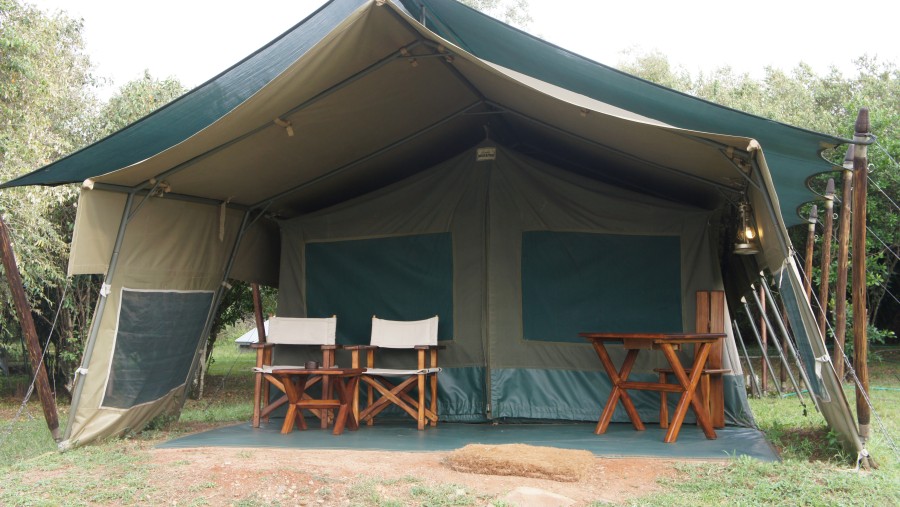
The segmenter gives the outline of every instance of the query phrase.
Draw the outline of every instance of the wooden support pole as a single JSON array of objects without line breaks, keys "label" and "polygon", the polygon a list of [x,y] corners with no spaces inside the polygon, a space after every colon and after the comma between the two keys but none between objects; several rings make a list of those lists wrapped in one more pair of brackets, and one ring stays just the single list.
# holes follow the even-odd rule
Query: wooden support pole
[{"label": "wooden support pole", "polygon": [[837,273],[835,291],[835,318],[833,362],[838,379],[843,382],[844,376],[844,352],[847,318],[847,296],[849,257],[850,217],[852,197],[852,188],[854,147],[851,143],[848,148],[844,163],[840,213],[839,213]]},{"label": "wooden support pole", "polygon": [[42,351],[34,323],[30,305],[27,300],[15,258],[6,224],[0,215],[0,250],[2,250],[2,260],[4,268],[19,319],[21,329],[24,336],[32,368],[35,373],[37,391],[48,427],[55,441],[60,441],[58,415],[55,400],[51,392],[48,376],[42,360]]},{"label": "wooden support pole", "polygon": [[819,293],[819,309],[818,320],[820,333],[824,340],[826,336],[827,322],[827,313],[829,297],[829,292],[831,261],[832,237],[834,220],[833,217],[833,208],[835,189],[835,183],[833,179],[829,179],[826,187],[826,191],[824,196],[825,202],[823,239],[821,253],[821,271]]},{"label": "wooden support pole", "polygon": [[813,260],[815,236],[815,229],[817,221],[817,206],[813,205],[810,210],[808,220],[808,231],[806,248],[805,267],[805,276],[804,287],[806,295],[808,301],[811,301],[812,285],[812,278]]},{"label": "wooden support pole", "polygon": [[867,400],[869,389],[869,378],[867,364],[867,352],[868,348],[867,335],[868,318],[866,272],[866,228],[868,171],[867,164],[867,145],[862,143],[868,142],[869,126],[868,108],[860,108],[855,127],[854,141],[859,143],[855,145],[853,166],[854,176],[854,191],[852,225],[852,277],[854,353],[854,368],[859,381],[856,391],[857,414],[860,436],[864,441],[868,439],[870,432],[870,410]]},{"label": "wooden support pole", "polygon": [[[252,418],[252,426],[258,429],[261,416],[261,404],[268,404],[268,389],[263,390],[263,375],[257,371],[254,375],[254,404]],[[257,343],[259,345],[266,343],[265,325],[259,287],[257,283],[251,283],[252,299],[254,307],[254,312],[258,338]],[[257,368],[262,367],[262,354],[267,352],[258,348],[257,353]]]},{"label": "wooden support pole", "polygon": [[255,282],[251,284],[252,298],[254,309],[255,322],[257,329],[258,343],[263,345],[266,341],[265,321],[263,311],[263,307],[260,294],[259,285]]}]

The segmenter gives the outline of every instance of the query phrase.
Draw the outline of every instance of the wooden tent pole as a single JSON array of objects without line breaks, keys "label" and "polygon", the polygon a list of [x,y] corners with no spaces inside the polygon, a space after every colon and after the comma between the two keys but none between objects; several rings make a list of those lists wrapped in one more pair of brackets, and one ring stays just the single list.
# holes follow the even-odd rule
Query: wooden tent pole
[{"label": "wooden tent pole", "polygon": [[817,221],[817,206],[813,205],[810,210],[808,220],[808,231],[806,249],[805,265],[804,267],[805,273],[804,287],[806,295],[808,301],[811,301],[812,285],[812,278],[813,260],[815,236],[815,229]]},{"label": "wooden tent pole", "polygon": [[[258,283],[251,283],[252,298],[254,309],[255,321],[257,329],[257,344],[260,345],[266,343],[266,336],[262,305]],[[261,373],[254,373],[254,404],[252,418],[252,423],[254,428],[258,427],[261,416],[261,408],[260,401],[265,394],[265,401],[268,402],[268,388],[263,394],[263,378]],[[258,348],[257,353],[257,368],[262,366],[261,359],[264,351]]]},{"label": "wooden tent pole", "polygon": [[29,356],[35,376],[38,395],[41,402],[46,422],[53,438],[57,443],[60,439],[58,415],[54,397],[51,392],[48,376],[42,360],[42,351],[33,319],[30,305],[27,300],[15,258],[6,224],[0,215],[0,250],[2,250],[2,261],[28,351]]},{"label": "wooden tent pole", "polygon": [[251,284],[252,298],[254,309],[255,322],[257,329],[258,339],[258,343],[262,344],[266,342],[265,321],[263,313],[263,307],[260,294],[259,285],[255,282]]},{"label": "wooden tent pole", "polygon": [[824,339],[826,336],[828,303],[829,299],[832,239],[833,227],[833,207],[835,188],[835,184],[834,179],[829,179],[826,188],[825,197],[825,215],[823,239],[821,254],[821,275],[819,291],[819,307],[818,321],[821,335]]},{"label": "wooden tent pole", "polygon": [[849,255],[850,217],[852,197],[852,189],[854,145],[850,144],[844,162],[841,204],[838,229],[838,247],[837,274],[835,292],[835,316],[834,345],[833,362],[838,379],[842,382],[844,378],[844,352],[847,318],[847,296]]},{"label": "wooden tent pole", "polygon": [[867,108],[861,108],[856,121],[854,139],[856,143],[853,162],[854,182],[854,191],[852,225],[852,275],[854,354],[854,369],[859,380],[856,391],[857,414],[860,436],[864,441],[869,440],[870,411],[867,399],[869,388],[869,378],[867,364],[867,327],[868,321],[866,271],[866,236],[867,190],[868,180],[867,145],[869,130],[869,116]]}]

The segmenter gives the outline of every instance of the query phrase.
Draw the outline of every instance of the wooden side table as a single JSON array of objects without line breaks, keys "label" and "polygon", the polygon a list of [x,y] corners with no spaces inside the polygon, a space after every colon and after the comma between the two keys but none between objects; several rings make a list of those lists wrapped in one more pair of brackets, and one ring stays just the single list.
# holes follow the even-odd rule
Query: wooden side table
[{"label": "wooden side table", "polygon": [[[352,406],[354,394],[357,390],[360,374],[366,369],[362,368],[318,368],[314,369],[298,368],[289,368],[279,369],[275,367],[271,373],[283,382],[288,400],[288,407],[281,433],[286,434],[291,432],[295,426],[305,431],[307,427],[302,411],[306,409],[330,410],[337,409],[338,413],[334,420],[333,435],[339,435],[344,431],[345,426],[352,430],[358,429],[358,422],[352,413]],[[331,387],[338,398],[328,398],[329,394],[325,390],[321,398],[304,398],[307,376],[318,376],[333,380]]]},{"label": "wooden side table", "polygon": [[[664,439],[666,443],[675,443],[689,406],[693,408],[701,428],[708,439],[716,439],[709,412],[696,394],[697,387],[712,345],[725,337],[725,333],[620,333],[593,332],[579,334],[592,344],[612,384],[613,388],[600,416],[595,432],[602,435],[608,427],[617,404],[621,402],[635,429],[641,431],[645,429],[627,391],[631,389],[682,393]],[[628,377],[639,353],[643,349],[662,350],[679,384],[670,384],[659,382],[629,382]],[[693,344],[698,346],[689,376],[675,351],[681,344]],[[621,343],[628,352],[620,370],[616,369],[604,344],[610,342]]]}]

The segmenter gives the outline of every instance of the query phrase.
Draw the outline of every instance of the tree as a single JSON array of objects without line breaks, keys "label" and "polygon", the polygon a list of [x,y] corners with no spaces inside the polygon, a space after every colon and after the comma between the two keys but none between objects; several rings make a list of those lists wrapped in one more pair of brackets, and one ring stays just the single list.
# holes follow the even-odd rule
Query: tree
[{"label": "tree", "polygon": [[[61,15],[48,16],[36,9],[13,0],[0,0],[0,179],[6,181],[42,166],[84,145],[90,135],[90,121],[97,106],[91,90],[95,83],[88,57],[84,54],[80,23]],[[0,193],[0,209],[10,227],[13,244],[26,292],[32,306],[39,333],[44,337],[49,330],[65,284],[67,245],[72,223],[62,218],[74,202],[75,190],[70,187],[6,189]],[[9,289],[0,284],[0,349],[8,351],[21,342],[18,322],[11,305]],[[60,347],[48,360],[60,359]]]},{"label": "tree", "polygon": [[187,91],[179,81],[173,77],[161,80],[154,77],[145,69],[143,77],[124,84],[120,89],[101,109],[93,132],[97,138],[104,137],[121,129],[181,96]]},{"label": "tree", "polygon": [[532,19],[528,11],[528,0],[459,0],[463,3],[471,7],[519,28],[524,28],[528,26]]},{"label": "tree", "polygon": [[[881,341],[900,330],[900,300],[900,245],[900,167],[897,162],[900,157],[900,71],[896,64],[864,56],[856,60],[856,76],[844,77],[835,67],[821,77],[807,65],[800,63],[790,73],[768,67],[762,80],[754,80],[746,74],[737,75],[726,66],[695,78],[682,69],[672,68],[664,55],[657,53],[633,55],[621,67],[626,72],[698,97],[781,122],[846,138],[853,137],[852,129],[859,107],[869,107],[872,132],[877,136],[877,143],[869,148],[870,184],[868,204],[867,275],[870,336],[873,341]],[[805,244],[805,225],[792,232],[796,246]],[[816,191],[824,192],[825,181],[831,174],[814,179],[811,184]],[[844,154],[842,149],[826,155],[840,167]],[[814,282],[819,279],[820,274],[817,266],[813,271]]]},{"label": "tree", "polygon": [[[185,89],[174,79],[156,80],[147,71],[142,78],[127,84],[106,104],[100,106],[94,94],[96,83],[89,58],[84,53],[81,24],[60,13],[51,16],[14,0],[0,0],[0,162],[0,180],[5,181],[39,168],[123,127],[181,95]],[[68,248],[73,230],[78,191],[73,185],[50,188],[28,187],[0,190],[0,209],[10,226],[19,267],[41,339],[50,337],[46,365],[60,392],[80,360],[101,281],[99,276],[66,277]],[[12,308],[8,287],[0,284],[0,352],[14,350],[21,341],[17,319]]]}]

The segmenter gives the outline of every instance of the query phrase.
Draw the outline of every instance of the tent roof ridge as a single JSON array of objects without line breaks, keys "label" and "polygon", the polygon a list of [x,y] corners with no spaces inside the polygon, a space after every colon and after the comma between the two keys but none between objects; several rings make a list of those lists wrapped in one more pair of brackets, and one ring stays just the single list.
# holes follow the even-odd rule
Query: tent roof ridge
[{"label": "tent roof ridge", "polygon": [[[459,4],[464,8],[470,10],[473,14],[525,37],[570,56],[619,75],[626,78],[634,80],[664,92],[671,93],[729,112],[771,123],[805,133],[821,137],[827,137],[839,144],[843,144],[853,142],[849,139],[821,132],[775,120],[718,103],[658,84],[643,78],[602,63],[580,54],[574,52],[529,33],[517,27],[505,23],[464,4]],[[451,29],[449,24],[442,20],[437,12],[433,8],[428,10],[427,15],[440,23],[443,28],[450,31],[454,34],[453,40],[472,54],[494,64],[506,67],[502,64],[486,58],[477,52],[470,49],[470,45],[465,42],[464,38]],[[415,0],[420,6],[429,7],[436,1],[440,2],[442,0]],[[514,68],[510,69],[530,76],[535,79],[541,79]],[[742,135],[740,136],[753,138],[753,136]],[[555,83],[549,83],[558,86],[562,86]]]}]

